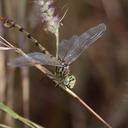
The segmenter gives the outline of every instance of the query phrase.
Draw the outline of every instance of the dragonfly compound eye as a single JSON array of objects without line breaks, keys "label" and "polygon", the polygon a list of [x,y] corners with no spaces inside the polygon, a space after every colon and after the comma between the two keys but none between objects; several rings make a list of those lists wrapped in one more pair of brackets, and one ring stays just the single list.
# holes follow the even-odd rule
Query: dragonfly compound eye
[{"label": "dragonfly compound eye", "polygon": [[67,87],[72,89],[74,86],[76,82],[76,80],[75,76],[71,75],[66,77],[65,76],[64,82],[63,82],[66,87],[67,85]]}]

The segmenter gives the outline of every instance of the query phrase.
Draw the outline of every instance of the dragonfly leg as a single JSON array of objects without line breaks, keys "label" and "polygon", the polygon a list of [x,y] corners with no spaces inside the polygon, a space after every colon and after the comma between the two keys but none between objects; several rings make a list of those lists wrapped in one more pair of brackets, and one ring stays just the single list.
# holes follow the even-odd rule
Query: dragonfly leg
[{"label": "dragonfly leg", "polygon": [[62,85],[62,81],[58,81],[60,82],[56,83],[55,87],[59,86],[61,83]]}]

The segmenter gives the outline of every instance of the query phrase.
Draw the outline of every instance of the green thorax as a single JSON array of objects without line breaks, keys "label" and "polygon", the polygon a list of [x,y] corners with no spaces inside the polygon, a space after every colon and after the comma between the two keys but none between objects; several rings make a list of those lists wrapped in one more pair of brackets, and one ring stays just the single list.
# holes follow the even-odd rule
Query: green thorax
[{"label": "green thorax", "polygon": [[55,74],[59,80],[60,81],[66,86],[69,88],[73,88],[75,84],[76,80],[75,76],[70,74],[69,73],[69,67],[68,66],[66,67],[56,67],[56,71]]}]

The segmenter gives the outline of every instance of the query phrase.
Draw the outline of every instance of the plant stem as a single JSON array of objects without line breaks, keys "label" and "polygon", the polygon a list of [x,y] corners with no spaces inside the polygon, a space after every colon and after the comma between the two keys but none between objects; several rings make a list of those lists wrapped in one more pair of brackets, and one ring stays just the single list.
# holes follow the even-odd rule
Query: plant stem
[{"label": "plant stem", "polygon": [[58,29],[57,29],[55,34],[56,40],[56,58],[58,59],[59,46],[59,26]]}]

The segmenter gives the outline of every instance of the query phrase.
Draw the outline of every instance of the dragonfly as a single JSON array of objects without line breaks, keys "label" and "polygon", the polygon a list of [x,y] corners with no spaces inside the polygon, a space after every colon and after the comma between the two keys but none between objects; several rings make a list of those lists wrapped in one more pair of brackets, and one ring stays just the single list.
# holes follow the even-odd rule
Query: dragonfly
[{"label": "dragonfly", "polygon": [[[70,64],[71,64],[83,53],[85,49],[86,49],[98,39],[103,35],[106,30],[106,25],[103,23],[100,24],[91,28],[85,32],[79,35],[75,35],[71,37],[67,40],[62,40],[59,44],[58,59],[50,54],[48,51],[43,53],[39,52],[28,53],[27,55],[28,57],[21,56],[9,62],[9,65],[16,66],[14,67],[29,66],[33,66],[32,60],[34,60],[34,64],[37,64],[54,66],[56,67],[55,74],[56,77],[59,82],[60,83],[61,83],[65,86],[71,89],[74,88],[76,81],[76,80],[75,76],[70,73],[70,68],[69,70]],[[26,31],[24,29],[25,33],[26,35]],[[15,25],[13,26],[18,26],[16,25]],[[27,34],[28,36],[28,31]]]}]

